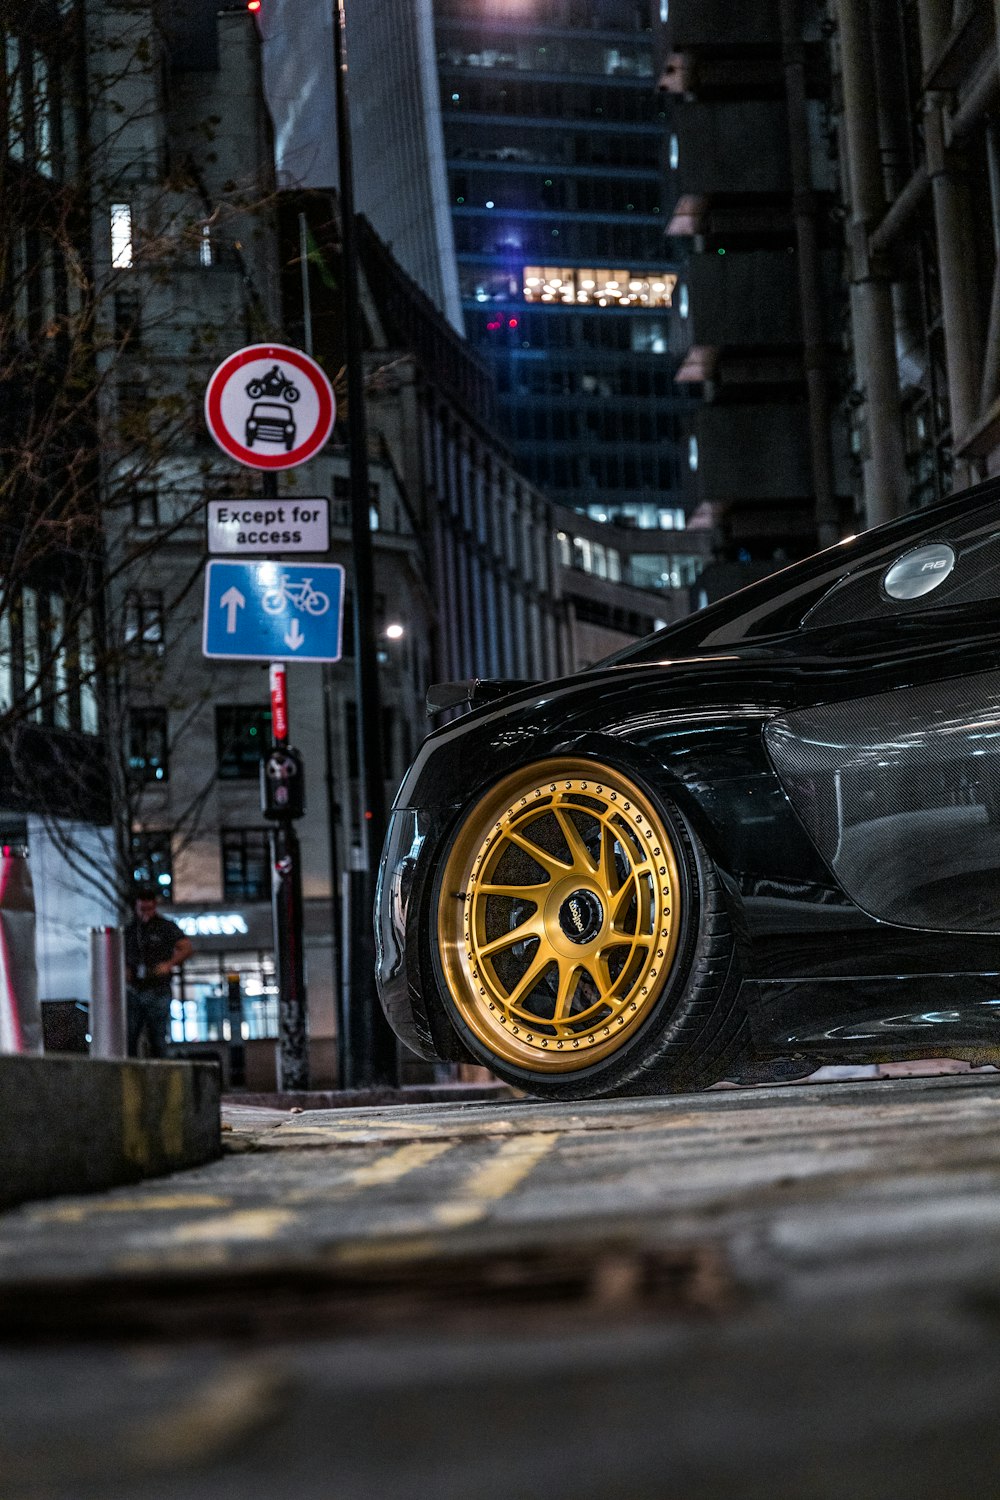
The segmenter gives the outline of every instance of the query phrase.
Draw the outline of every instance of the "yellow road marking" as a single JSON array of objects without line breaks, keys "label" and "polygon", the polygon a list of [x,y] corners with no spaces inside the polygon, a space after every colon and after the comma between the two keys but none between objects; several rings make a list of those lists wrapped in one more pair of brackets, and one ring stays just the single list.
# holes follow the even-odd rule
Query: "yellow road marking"
[{"label": "yellow road marking", "polygon": [[374,1232],[370,1238],[349,1240],[333,1250],[330,1258],[333,1264],[357,1266],[372,1262],[426,1258],[441,1251],[441,1240],[432,1236],[435,1228],[455,1228],[476,1222],[485,1217],[491,1205],[511,1193],[530,1173],[561,1137],[559,1133],[525,1135],[503,1142],[491,1158],[469,1172],[453,1198],[433,1206],[425,1219],[409,1216]]},{"label": "yellow road marking", "polygon": [[269,1240],[296,1220],[297,1213],[284,1209],[268,1209],[260,1208],[235,1211],[175,1226],[165,1231],[161,1238],[164,1243],[190,1243],[237,1240]]},{"label": "yellow road marking", "polygon": [[528,1135],[504,1142],[490,1159],[470,1172],[454,1200],[436,1205],[432,1211],[433,1221],[446,1227],[456,1227],[477,1221],[486,1215],[489,1205],[509,1195],[533,1170],[541,1159],[550,1151],[560,1138],[558,1133]]},{"label": "yellow road marking", "polygon": [[36,1221],[50,1223],[78,1223],[98,1214],[119,1213],[139,1213],[207,1208],[222,1209],[229,1207],[231,1200],[221,1195],[202,1193],[177,1193],[146,1198],[112,1199],[107,1200],[95,1199],[84,1203],[34,1209],[32,1216]]},{"label": "yellow road marking", "polygon": [[332,1264],[342,1266],[363,1266],[431,1259],[440,1249],[440,1240],[432,1235],[418,1233],[421,1226],[416,1226],[413,1235],[400,1232],[402,1226],[397,1225],[392,1237],[375,1240],[354,1240],[337,1247],[330,1257]]},{"label": "yellow road marking", "polygon": [[348,1179],[350,1185],[357,1188],[364,1188],[393,1183],[415,1170],[426,1165],[452,1148],[454,1141],[412,1143],[401,1147],[350,1173]]}]

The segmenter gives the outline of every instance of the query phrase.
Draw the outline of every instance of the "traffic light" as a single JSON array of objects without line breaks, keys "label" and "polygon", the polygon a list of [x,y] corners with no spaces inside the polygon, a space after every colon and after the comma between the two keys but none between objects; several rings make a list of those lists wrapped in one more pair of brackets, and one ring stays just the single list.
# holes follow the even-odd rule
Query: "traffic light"
[{"label": "traffic light", "polygon": [[264,817],[270,819],[294,819],[304,817],[305,809],[304,770],[302,758],[296,749],[282,747],[273,749],[260,763],[260,784],[261,810]]}]

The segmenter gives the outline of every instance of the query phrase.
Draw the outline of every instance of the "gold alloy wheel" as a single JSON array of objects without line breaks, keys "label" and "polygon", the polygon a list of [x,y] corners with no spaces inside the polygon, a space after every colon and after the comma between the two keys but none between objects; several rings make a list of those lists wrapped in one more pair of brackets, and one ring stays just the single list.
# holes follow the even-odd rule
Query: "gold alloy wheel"
[{"label": "gold alloy wheel", "polygon": [[646,1018],[662,990],[676,954],[681,918],[678,861],[671,837],[648,797],[623,775],[597,764],[558,758],[507,776],[466,818],[446,862],[438,905],[439,953],[450,996],[471,1032],[498,1058],[531,1072],[554,1073],[583,1069],[617,1051]]}]

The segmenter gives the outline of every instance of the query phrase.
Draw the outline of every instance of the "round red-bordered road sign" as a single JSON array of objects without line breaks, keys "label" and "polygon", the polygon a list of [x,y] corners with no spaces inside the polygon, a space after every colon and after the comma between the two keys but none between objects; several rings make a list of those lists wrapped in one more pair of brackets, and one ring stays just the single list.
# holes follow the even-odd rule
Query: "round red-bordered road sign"
[{"label": "round red-bordered road sign", "polygon": [[247,466],[265,470],[282,470],[307,462],[325,446],[333,427],[336,409],[334,393],[328,378],[316,361],[302,351],[279,344],[258,344],[235,351],[215,370],[208,383],[205,396],[205,418],[211,436],[228,456]]}]

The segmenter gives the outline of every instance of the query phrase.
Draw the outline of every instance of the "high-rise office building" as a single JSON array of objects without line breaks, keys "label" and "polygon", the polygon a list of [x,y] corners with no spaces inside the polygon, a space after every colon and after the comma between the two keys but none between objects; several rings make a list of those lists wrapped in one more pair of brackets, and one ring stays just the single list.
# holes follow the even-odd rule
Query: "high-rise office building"
[{"label": "high-rise office building", "polygon": [[[499,423],[524,476],[563,506],[609,528],[609,545],[622,562],[619,580],[660,595],[650,616],[665,619],[690,607],[688,590],[709,551],[709,532],[687,531],[678,460],[677,423],[686,399],[674,386],[667,320],[677,275],[665,253],[662,157],[665,145],[665,106],[655,87],[650,7],[642,0],[393,0],[383,6],[348,6],[348,41],[357,203],[403,266],[485,358],[497,382]],[[292,110],[272,88],[279,137],[291,165],[319,158],[318,103]],[[283,24],[288,1],[275,0],[265,53],[274,48],[273,76],[302,33]],[[318,75],[309,99],[321,102],[324,88]]]},{"label": "high-rise office building", "polygon": [[655,92],[649,7],[634,0],[539,0],[516,6],[472,0],[435,0],[435,26],[442,119],[460,289],[467,336],[486,355],[497,376],[501,408],[524,472],[556,499],[596,518],[655,527],[683,524],[677,509],[676,409],[666,319],[677,277],[665,257],[660,157],[664,137],[663,104]]}]

